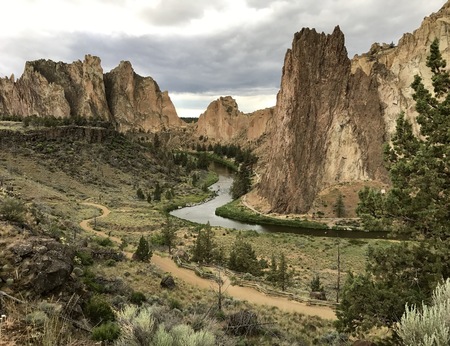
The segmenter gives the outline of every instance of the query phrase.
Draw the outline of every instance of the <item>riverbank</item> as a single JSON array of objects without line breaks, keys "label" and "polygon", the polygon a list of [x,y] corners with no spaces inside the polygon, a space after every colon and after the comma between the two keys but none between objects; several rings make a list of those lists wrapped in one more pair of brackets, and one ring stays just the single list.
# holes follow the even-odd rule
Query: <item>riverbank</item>
[{"label": "riverbank", "polygon": [[231,202],[216,209],[215,214],[222,217],[231,219],[246,223],[265,225],[283,226],[288,227],[316,229],[328,229],[329,227],[325,223],[317,222],[299,218],[291,219],[293,218],[278,218],[267,216],[261,213],[258,213],[247,207],[243,204],[241,199],[239,199]]}]

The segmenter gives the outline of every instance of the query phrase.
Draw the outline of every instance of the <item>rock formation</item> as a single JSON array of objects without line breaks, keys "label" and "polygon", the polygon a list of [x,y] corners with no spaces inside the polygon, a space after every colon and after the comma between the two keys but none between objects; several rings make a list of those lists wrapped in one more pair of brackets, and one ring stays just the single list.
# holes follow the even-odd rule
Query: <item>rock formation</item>
[{"label": "rock formation", "polygon": [[274,210],[280,212],[304,212],[308,210],[321,188],[343,181],[376,178],[382,179],[385,175],[382,166],[382,148],[384,127],[376,80],[373,76],[360,72],[351,74],[351,65],[344,44],[344,36],[338,26],[331,35],[319,34],[314,30],[304,29],[295,35],[292,48],[286,54],[280,91],[278,95],[274,118],[272,124],[273,130],[269,141],[271,150],[268,161],[268,168],[261,181],[261,194],[268,198]]},{"label": "rock formation", "polygon": [[2,285],[2,281],[6,282],[11,279],[13,290],[18,291],[26,289],[30,289],[37,295],[45,294],[61,288],[70,280],[70,276],[73,268],[73,260],[75,253],[73,249],[50,238],[32,237],[24,240],[15,242],[8,246],[4,252],[4,258],[2,258],[2,269],[0,273],[0,288]]},{"label": "rock formation", "polygon": [[105,80],[108,104],[114,119],[118,125],[119,130],[123,132],[137,130],[145,130],[154,129],[159,130],[165,127],[181,126],[183,122],[178,117],[174,106],[170,99],[167,91],[162,92],[156,82],[150,77],[141,77],[135,73],[130,63],[126,61],[122,61],[117,67],[105,75]]},{"label": "rock formation", "polygon": [[286,54],[281,82],[281,88],[277,98],[274,117],[269,125],[270,133],[267,146],[270,152],[265,160],[266,165],[258,190],[259,194],[267,199],[273,211],[303,213],[310,209],[319,192],[334,185],[364,180],[388,182],[387,174],[383,166],[382,145],[391,138],[398,115],[403,111],[409,119],[415,120],[416,114],[410,86],[415,74],[421,75],[430,87],[430,73],[425,64],[431,42],[437,37],[440,41],[440,48],[445,59],[450,62],[448,30],[450,22],[450,1],[439,12],[425,18],[420,28],[411,34],[406,34],[400,39],[398,46],[374,44],[367,54],[349,59],[344,44],[344,36],[338,27],[330,35],[320,34],[307,28],[295,34],[292,47]]},{"label": "rock formation", "polygon": [[84,62],[76,61],[70,64],[48,60],[39,60],[26,63],[23,75],[16,82],[13,77],[0,79],[0,114],[7,115],[27,116],[32,115],[42,116],[99,118],[112,122],[119,131],[153,131],[173,126],[180,126],[184,123],[178,118],[175,108],[170,99],[167,92],[161,92],[156,82],[150,77],[141,77],[134,72],[129,62],[121,62],[119,66],[108,73],[104,74],[99,57],[86,55]]},{"label": "rock formation", "polygon": [[205,137],[214,141],[225,143],[233,141],[244,142],[257,140],[265,131],[268,120],[273,116],[273,108],[269,108],[257,111],[249,114],[245,114],[239,110],[236,101],[230,96],[221,97],[210,104],[204,113],[200,115],[196,128],[196,135]]}]

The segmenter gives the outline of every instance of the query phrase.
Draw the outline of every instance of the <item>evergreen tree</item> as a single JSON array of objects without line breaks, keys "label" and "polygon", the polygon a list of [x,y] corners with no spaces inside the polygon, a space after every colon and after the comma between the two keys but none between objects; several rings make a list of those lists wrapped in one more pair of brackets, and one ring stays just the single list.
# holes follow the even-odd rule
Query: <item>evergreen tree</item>
[{"label": "evergreen tree", "polygon": [[153,196],[153,200],[156,201],[160,201],[161,199],[162,190],[159,184],[159,182],[156,182],[155,188]]},{"label": "evergreen tree", "polygon": [[231,270],[233,270],[244,273],[249,273],[253,275],[261,275],[260,266],[255,253],[250,243],[246,242],[240,232],[236,237],[236,239],[231,250],[228,263]]},{"label": "evergreen tree", "polygon": [[137,198],[141,200],[145,200],[146,199],[145,195],[142,190],[141,188],[138,188],[136,192],[136,194]]},{"label": "evergreen tree", "polygon": [[438,40],[431,45],[430,55],[427,59],[427,66],[431,68],[434,93],[427,91],[420,76],[415,76],[412,86],[418,114],[417,121],[420,126],[420,136],[415,136],[410,122],[401,114],[397,122],[396,132],[392,139],[392,145],[386,147],[385,152],[392,183],[392,187],[385,195],[367,188],[360,193],[361,200],[357,212],[369,225],[393,230],[402,235],[421,240],[420,244],[393,244],[389,247],[372,250],[367,254],[369,260],[365,275],[350,276],[344,286],[341,303],[338,308],[339,330],[352,331],[358,328],[370,328],[375,325],[391,325],[398,320],[405,310],[405,303],[414,304],[429,303],[432,291],[439,281],[450,277],[450,269],[447,264],[450,258],[450,227],[448,221],[450,217],[449,195],[450,191],[450,74],[444,70],[446,63],[440,54]]},{"label": "evergreen tree", "polygon": [[171,219],[167,218],[166,222],[163,226],[161,233],[162,237],[163,245],[167,246],[168,248],[169,253],[171,253],[171,251],[175,244],[176,238],[176,229]]},{"label": "evergreen tree", "polygon": [[199,154],[197,161],[197,167],[198,169],[207,170],[209,165],[209,161],[208,157],[206,153],[203,152]]},{"label": "evergreen tree", "polygon": [[277,278],[278,270],[278,268],[275,255],[273,254],[272,253],[270,266],[269,268],[269,272],[267,276],[267,280],[272,282],[276,282]]},{"label": "evergreen tree", "polygon": [[152,251],[150,249],[148,241],[142,236],[141,237],[138,246],[135,253],[134,254],[134,258],[139,261],[145,262],[149,261],[152,255]]},{"label": "evergreen tree", "polygon": [[277,278],[277,282],[283,291],[285,291],[287,287],[291,284],[292,277],[293,275],[292,271],[289,271],[287,262],[284,253],[281,253],[280,258],[278,272]]},{"label": "evergreen tree", "polygon": [[345,217],[346,212],[345,211],[345,207],[342,194],[340,192],[337,198],[334,206],[334,210],[336,217],[341,218]]},{"label": "evergreen tree", "polygon": [[310,286],[311,292],[323,292],[324,290],[323,286],[321,283],[319,275],[315,275],[311,282],[310,281]]},{"label": "evergreen tree", "polygon": [[193,253],[193,261],[201,263],[213,263],[215,256],[217,245],[214,239],[214,233],[208,221],[204,228],[200,229],[196,241],[194,242]]},{"label": "evergreen tree", "polygon": [[252,173],[249,166],[244,164],[241,164],[239,170],[234,179],[231,188],[231,194],[233,199],[237,199],[245,194],[250,191],[251,185],[251,175]]},{"label": "evergreen tree", "polygon": [[[420,137],[415,136],[409,121],[401,114],[397,122],[396,132],[392,140],[392,146],[387,146],[385,152],[392,183],[392,187],[385,196],[377,196],[379,208],[372,208],[372,219],[377,219],[396,231],[403,234],[444,240],[450,236],[448,221],[450,217],[450,131],[450,96],[449,92],[450,84],[449,73],[444,70],[446,64],[439,51],[439,43],[437,39],[432,43],[430,54],[426,61],[432,72],[433,94],[425,88],[421,77],[416,75],[411,86],[414,90],[413,98],[416,102],[416,109],[418,113],[417,121],[420,126]],[[367,208],[365,201],[361,201],[361,209]]]}]

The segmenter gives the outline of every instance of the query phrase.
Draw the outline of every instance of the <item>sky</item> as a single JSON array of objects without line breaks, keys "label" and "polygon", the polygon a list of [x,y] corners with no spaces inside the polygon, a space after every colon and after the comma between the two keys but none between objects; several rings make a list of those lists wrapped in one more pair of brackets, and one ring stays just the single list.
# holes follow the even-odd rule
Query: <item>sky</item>
[{"label": "sky", "polygon": [[217,97],[230,95],[236,99],[241,111],[250,112],[275,105],[286,50],[291,47],[294,34],[304,27],[314,28],[319,32],[331,33],[338,24],[345,35],[349,57],[366,52],[374,42],[397,43],[403,34],[417,29],[425,16],[438,11],[446,1],[441,0],[184,0],[12,0],[3,2],[0,24],[0,77],[14,75],[20,78],[26,61],[45,59],[69,63],[76,60],[83,60],[86,54],[100,56],[104,72],[108,72],[124,60],[130,61],[136,73],[143,76],[151,76],[163,91],[167,89],[180,117],[199,116]]}]

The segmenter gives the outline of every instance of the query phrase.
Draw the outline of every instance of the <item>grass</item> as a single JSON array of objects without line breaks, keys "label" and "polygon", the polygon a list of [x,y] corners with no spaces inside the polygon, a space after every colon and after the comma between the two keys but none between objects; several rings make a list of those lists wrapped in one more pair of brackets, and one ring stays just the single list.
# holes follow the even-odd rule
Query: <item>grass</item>
[{"label": "grass", "polygon": [[[0,177],[3,182],[13,185],[15,191],[28,206],[33,205],[41,211],[46,221],[65,232],[77,229],[79,221],[99,215],[99,210],[79,203],[86,200],[106,205],[111,211],[110,216],[96,219],[96,229],[128,241],[127,251],[133,252],[141,235],[149,238],[158,233],[166,220],[164,212],[168,206],[176,207],[200,202],[209,196],[209,192],[202,191],[201,186],[215,183],[217,176],[211,173],[202,173],[197,187],[192,186],[187,175],[165,172],[163,164],[148,153],[133,160],[131,144],[116,142],[110,144],[110,153],[101,144],[69,142],[42,141],[39,149],[28,143],[2,147],[0,151]],[[334,290],[337,274],[336,266],[337,244],[335,239],[279,233],[275,234],[259,234],[255,232],[244,232],[245,239],[250,242],[258,257],[269,261],[272,254],[285,253],[291,269],[295,269],[294,286],[288,289],[294,292],[305,292],[314,275],[319,274],[329,298],[334,300]],[[159,284],[164,273],[147,263],[131,262],[117,262],[111,267],[104,261],[97,261],[88,269],[95,274],[108,278],[120,278],[134,291],[143,292],[150,301],[159,301],[167,305],[171,302],[179,302],[184,318],[206,314],[216,299],[214,290],[202,290],[177,280],[177,288],[171,292],[161,289]],[[331,324],[320,319],[282,312],[277,309],[253,306],[227,298],[228,304],[224,313],[229,314],[240,309],[249,308],[256,311],[262,323],[274,323],[270,328],[275,334],[281,333],[288,344],[299,343],[302,336],[310,341],[332,329]],[[368,246],[384,246],[384,241],[340,239],[342,273],[347,271],[362,272],[365,266],[365,257]],[[225,216],[232,218],[243,217],[242,221],[258,223],[311,228],[325,228],[321,223],[310,223],[303,220],[287,220],[264,217],[245,208],[236,201],[222,208],[232,215]],[[145,193],[150,191],[155,181],[174,189],[175,198],[152,203],[135,199],[137,186],[142,187]],[[177,230],[177,248],[188,251],[197,234],[196,225],[175,219]],[[236,237],[237,231],[214,227],[217,242],[228,254]],[[0,235],[19,236],[4,225]],[[254,344],[271,344],[263,335]],[[91,243],[95,241],[92,235],[80,234]],[[150,163],[145,162],[146,156]],[[341,282],[345,280],[344,273]]]},{"label": "grass", "polygon": [[242,205],[241,201],[238,199],[216,209],[216,215],[248,223],[267,225],[274,225],[291,227],[315,229],[328,229],[327,225],[323,223],[297,219],[283,219],[266,216],[255,212]]}]

